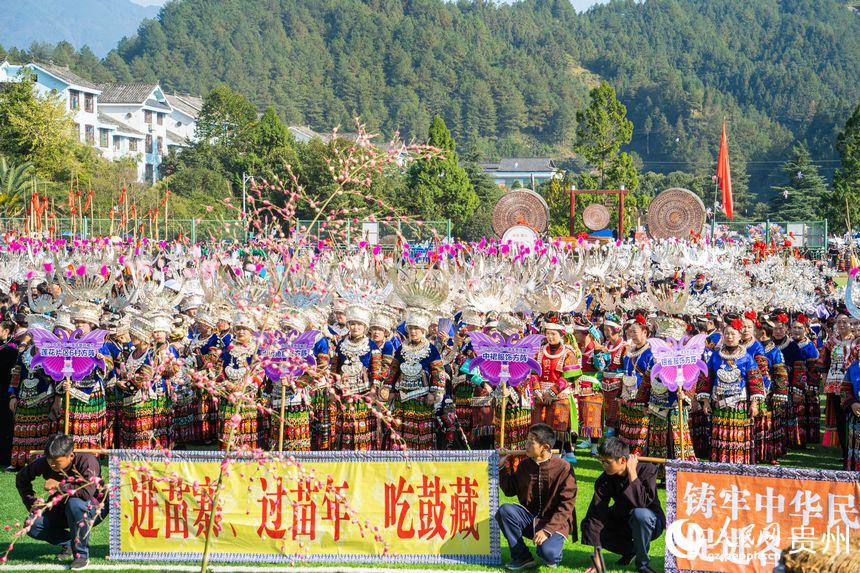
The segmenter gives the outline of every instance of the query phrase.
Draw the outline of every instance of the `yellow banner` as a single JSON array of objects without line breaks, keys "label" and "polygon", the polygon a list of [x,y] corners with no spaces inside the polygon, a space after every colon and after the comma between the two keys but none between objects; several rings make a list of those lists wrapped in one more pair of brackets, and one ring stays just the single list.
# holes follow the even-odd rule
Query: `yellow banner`
[{"label": "yellow banner", "polygon": [[[213,518],[210,552],[223,560],[272,560],[299,555],[309,559],[350,561],[349,556],[382,557],[412,556],[409,561],[439,562],[447,560],[477,563],[498,563],[498,531],[493,517],[497,503],[497,460],[490,452],[411,454],[408,459],[399,453],[385,452],[367,455],[333,454],[324,462],[317,457],[294,462],[236,459],[225,465],[214,453],[177,453],[169,462],[157,453],[127,452],[112,459],[111,475],[114,497],[111,518],[111,557],[125,559],[148,557],[200,558],[209,521]],[[214,513],[212,500],[222,466],[222,492]]]}]

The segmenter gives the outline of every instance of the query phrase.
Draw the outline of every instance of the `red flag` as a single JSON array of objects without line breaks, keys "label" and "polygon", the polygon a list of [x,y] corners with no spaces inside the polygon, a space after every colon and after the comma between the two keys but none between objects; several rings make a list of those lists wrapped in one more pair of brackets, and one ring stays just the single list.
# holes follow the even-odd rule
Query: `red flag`
[{"label": "red flag", "polygon": [[718,158],[717,173],[719,183],[719,187],[722,191],[722,202],[723,208],[729,220],[733,220],[733,202],[731,178],[726,131],[726,125],[724,120]]}]

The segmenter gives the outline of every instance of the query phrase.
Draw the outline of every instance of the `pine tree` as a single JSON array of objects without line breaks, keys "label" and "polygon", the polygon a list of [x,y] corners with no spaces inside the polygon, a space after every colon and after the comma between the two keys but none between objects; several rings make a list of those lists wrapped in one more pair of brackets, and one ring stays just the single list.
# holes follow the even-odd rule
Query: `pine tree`
[{"label": "pine tree", "polygon": [[859,103],[837,138],[837,148],[841,157],[841,166],[834,174],[834,200],[831,205],[833,215],[831,219],[833,225],[838,229],[845,230],[849,221],[852,229],[857,228],[860,222],[860,181],[860,105]]},{"label": "pine tree", "polygon": [[828,197],[828,192],[825,178],[819,175],[817,166],[812,163],[810,154],[805,145],[799,144],[793,148],[793,157],[783,164],[782,170],[788,181],[787,185],[775,186],[773,190],[777,193],[773,210],[780,219],[786,221],[806,221],[820,219]]},{"label": "pine tree", "polygon": [[634,191],[637,184],[636,170],[632,163],[632,158],[626,153],[619,153],[620,147],[631,142],[634,124],[626,118],[626,107],[617,99],[615,91],[608,82],[602,81],[599,86],[591,90],[589,107],[577,113],[577,141],[574,147],[595,169],[598,175],[598,184],[602,190],[610,186],[625,185],[627,189]]},{"label": "pine tree", "polygon": [[408,196],[403,198],[403,205],[411,210],[413,214],[428,219],[451,219],[456,228],[468,221],[478,207],[479,200],[466,172],[459,164],[455,142],[441,117],[436,116],[430,129],[428,144],[440,150],[441,156],[413,164],[409,173]]}]

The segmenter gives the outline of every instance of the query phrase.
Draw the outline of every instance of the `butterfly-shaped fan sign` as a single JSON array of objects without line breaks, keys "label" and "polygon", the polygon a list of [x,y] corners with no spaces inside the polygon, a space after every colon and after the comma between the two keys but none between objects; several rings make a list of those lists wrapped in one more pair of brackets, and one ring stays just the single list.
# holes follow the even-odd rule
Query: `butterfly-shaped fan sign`
[{"label": "butterfly-shaped fan sign", "polygon": [[478,367],[483,377],[494,387],[502,383],[512,386],[516,386],[526,379],[533,370],[540,376],[541,370],[540,364],[535,358],[544,339],[542,335],[529,335],[521,338],[519,334],[513,334],[507,339],[500,333],[496,332],[490,335],[480,332],[468,332],[476,356],[469,365],[473,368]]},{"label": "butterfly-shaped fan sign", "polygon": [[95,330],[85,334],[79,328],[70,334],[60,330],[58,335],[44,329],[32,328],[29,332],[38,351],[31,361],[32,366],[41,366],[46,373],[55,381],[61,381],[68,377],[75,381],[80,381],[91,373],[97,366],[103,369],[105,365],[104,359],[96,357],[103,346],[108,330]]},{"label": "butterfly-shaped fan sign", "polygon": [[313,350],[320,332],[315,330],[299,333],[293,330],[276,339],[270,335],[266,335],[266,346],[269,350],[263,364],[263,369],[266,375],[273,381],[278,381],[285,376],[294,379],[300,377],[308,367],[315,366],[316,362]]},{"label": "butterfly-shaped fan sign", "polygon": [[649,340],[655,363],[651,372],[652,377],[658,377],[669,390],[675,392],[681,385],[685,390],[689,390],[695,385],[700,372],[707,375],[707,365],[702,359],[707,338],[707,334],[700,334],[690,338],[684,343],[670,338],[666,340],[655,338]]}]

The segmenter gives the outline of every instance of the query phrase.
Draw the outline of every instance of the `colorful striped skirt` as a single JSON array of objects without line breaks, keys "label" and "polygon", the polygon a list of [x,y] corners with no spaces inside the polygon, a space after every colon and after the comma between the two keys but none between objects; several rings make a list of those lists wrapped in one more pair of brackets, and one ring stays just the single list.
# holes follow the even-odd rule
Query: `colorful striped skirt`
[{"label": "colorful striped skirt", "polygon": [[471,399],[474,394],[475,386],[467,382],[462,382],[453,388],[453,398],[455,405],[456,413],[461,427],[467,436],[471,436],[472,424],[472,412]]},{"label": "colorful striped skirt", "polygon": [[395,421],[392,425],[392,430],[400,435],[406,448],[413,450],[432,450],[435,442],[435,433],[433,415],[433,406],[428,406],[424,403],[423,398],[409,400],[404,403],[397,397],[393,410]]},{"label": "colorful striped skirt", "polygon": [[350,398],[343,398],[336,411],[335,418],[333,442],[333,449],[344,451],[365,451],[378,449],[377,440],[377,418],[362,396],[354,396]]},{"label": "colorful striped skirt", "polygon": [[173,435],[176,445],[186,445],[201,441],[201,432],[200,425],[197,418],[197,411],[200,405],[195,401],[196,396],[193,388],[186,386],[177,386],[175,389],[175,398],[172,415],[172,421]]},{"label": "colorful striped skirt", "polygon": [[678,409],[673,409],[668,412],[668,416],[664,418],[653,413],[649,414],[647,442],[647,455],[649,456],[690,461],[697,461],[690,433],[688,412],[685,408],[683,420],[683,429]]},{"label": "colorful striped skirt", "polygon": [[838,431],[840,420],[840,412],[842,412],[841,399],[840,395],[830,393],[826,395],[825,412],[825,422],[823,442],[825,446],[840,447],[839,434],[842,433]]},{"label": "colorful striped skirt", "polygon": [[313,451],[326,451],[332,449],[332,422],[335,418],[336,412],[336,399],[330,395],[328,388],[324,388],[313,391],[311,400],[312,404],[311,431],[311,447]]},{"label": "colorful striped skirt", "polygon": [[620,395],[621,392],[620,385],[613,390],[603,390],[604,405],[605,425],[608,428],[618,429],[619,425],[619,421]]},{"label": "colorful striped skirt", "polygon": [[805,430],[806,410],[805,399],[798,402],[791,402],[787,412],[789,415],[785,420],[786,442],[788,448],[802,448],[806,446],[807,435]]},{"label": "colorful striped skirt", "polygon": [[14,415],[14,421],[12,443],[11,465],[20,468],[37,458],[40,454],[31,455],[30,451],[43,451],[50,435],[57,432],[59,424],[57,421],[49,421],[49,415],[55,397],[51,396],[44,401],[28,406],[23,406],[19,402]]},{"label": "colorful striped skirt", "polygon": [[105,397],[102,388],[96,386],[89,395],[89,400],[85,402],[71,395],[69,405],[69,433],[73,438],[75,448],[84,449],[104,447],[108,445],[106,440],[107,422]]},{"label": "colorful striped skirt", "polygon": [[774,453],[774,459],[777,460],[785,455],[787,451],[785,421],[789,416],[791,406],[789,402],[784,400],[772,400],[770,408],[772,413],[772,430],[768,438],[772,442],[772,446]]},{"label": "colorful striped skirt", "polygon": [[[505,440],[504,441],[504,449],[519,450],[525,449],[525,444],[528,431],[533,419],[533,411],[526,408],[516,407],[508,407],[505,414],[504,429]],[[496,407],[494,414],[495,440],[495,448],[501,447],[501,443],[500,439],[502,430],[501,411],[501,407]]]},{"label": "colorful striped skirt", "polygon": [[806,438],[806,444],[821,444],[821,405],[819,393],[817,389],[811,389],[807,391],[805,398],[805,411],[802,419],[802,423]]},{"label": "colorful striped skirt", "polygon": [[535,403],[532,408],[531,413],[531,424],[543,423],[548,425],[554,430],[556,437],[556,445],[560,447],[564,443],[569,443],[571,440],[570,434],[571,428],[571,405],[568,398],[567,397],[555,400],[549,405]]},{"label": "colorful striped skirt", "polygon": [[598,392],[588,396],[582,396],[578,397],[579,414],[579,435],[582,437],[594,438],[599,439],[603,434],[603,414],[604,398],[602,394]]},{"label": "colorful striped skirt", "polygon": [[106,439],[106,447],[113,448],[119,447],[120,430],[120,414],[122,407],[122,397],[117,395],[117,389],[114,387],[109,387],[105,389],[106,414],[107,418]]},{"label": "colorful striped skirt", "polygon": [[770,463],[777,459],[777,454],[772,437],[773,433],[773,413],[771,407],[766,404],[762,404],[760,408],[759,415],[754,418],[754,437],[755,457],[756,463]]},{"label": "colorful striped skirt", "polygon": [[705,415],[700,407],[698,410],[689,414],[690,430],[690,435],[692,440],[694,451],[698,459],[703,460],[709,459],[710,455],[710,448],[711,428],[710,417]]},{"label": "colorful striped skirt", "polygon": [[745,405],[734,408],[715,408],[712,417],[712,427],[710,461],[714,462],[738,464],[755,464],[754,437],[754,422]]},{"label": "colorful striped skirt", "polygon": [[218,401],[206,389],[195,388],[195,408],[194,413],[196,429],[199,434],[197,440],[203,443],[214,443],[217,437],[218,419],[219,412]]},{"label": "colorful striped skirt", "polygon": [[846,435],[847,455],[845,469],[851,471],[860,471],[860,418],[849,411],[847,418],[847,431]]},{"label": "colorful striped skirt", "polygon": [[645,455],[647,451],[648,440],[649,422],[650,415],[645,407],[637,406],[632,406],[626,402],[622,401],[620,405],[619,414],[619,436],[629,447],[631,453],[638,455]]},{"label": "colorful striped skirt", "polygon": [[[219,429],[218,433],[220,449],[225,450],[232,431],[233,437],[231,451],[237,451],[243,449],[257,449],[259,437],[258,428],[258,413],[255,404],[234,404],[222,398],[219,402]],[[238,412],[240,418],[239,425],[235,430],[227,426],[227,422]]]},{"label": "colorful striped skirt", "polygon": [[[283,419],[283,451],[311,451],[311,410],[303,399],[287,391]],[[265,442],[270,450],[277,450],[280,444],[281,437],[280,402],[280,385],[273,392],[276,397],[272,399],[271,415],[263,414],[268,432]]]},{"label": "colorful striped skirt", "polygon": [[121,411],[121,422],[120,439],[122,448],[142,450],[155,448],[157,443],[154,430],[157,402],[156,398],[129,404],[124,404]]}]

